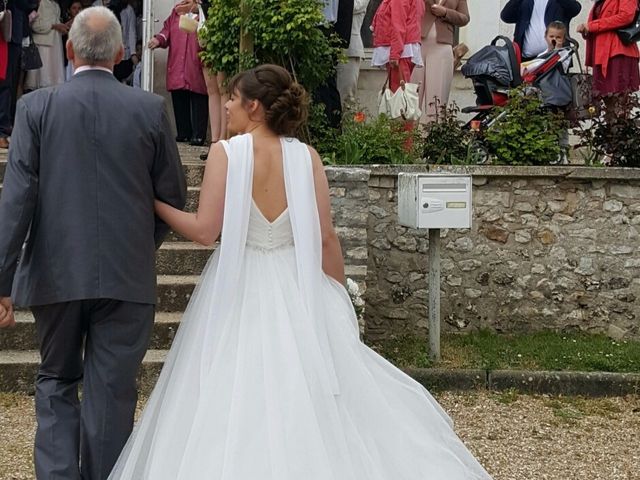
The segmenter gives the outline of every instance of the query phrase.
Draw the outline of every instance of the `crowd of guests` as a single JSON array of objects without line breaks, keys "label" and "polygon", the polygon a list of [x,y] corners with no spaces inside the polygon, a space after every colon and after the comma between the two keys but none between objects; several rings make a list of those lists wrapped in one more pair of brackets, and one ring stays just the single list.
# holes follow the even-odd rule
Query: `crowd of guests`
[{"label": "crowd of guests", "polygon": [[[637,0],[594,0],[587,22],[572,30],[571,21],[580,13],[582,6],[577,0],[509,0],[501,11],[501,19],[506,23],[515,25],[514,40],[520,48],[523,63],[533,60],[550,49],[563,47],[572,32],[579,34],[586,40],[586,65],[593,68],[593,92],[600,97],[616,93],[639,90],[640,86],[639,53],[637,44],[625,45],[615,31],[633,24],[639,7]],[[420,104],[423,114],[421,120],[425,124],[433,119],[435,106],[448,103],[454,68],[453,42],[455,28],[466,25],[470,18],[466,0],[383,0],[377,10],[372,23],[374,42],[373,65],[386,67],[389,73],[390,88],[395,91],[403,80],[421,84]]]},{"label": "crowd of guests", "polygon": [[[22,94],[36,89],[58,85],[69,79],[73,73],[73,67],[67,58],[65,46],[68,33],[75,17],[82,9],[97,5],[106,6],[115,12],[121,23],[125,53],[124,59],[117,67],[114,73],[119,80],[131,84],[137,79],[139,84],[139,68],[135,68],[141,61],[140,43],[142,35],[142,6],[140,0],[7,0],[5,8],[11,12],[11,37],[7,39],[0,35],[0,148],[8,148],[13,126],[17,98]],[[39,68],[34,68],[34,51],[28,48],[34,44],[36,48]]]},{"label": "crowd of guests", "polygon": [[[314,98],[324,105],[331,125],[339,127],[342,105],[355,102],[361,64],[366,54],[361,33],[363,26],[373,31],[372,65],[387,69],[390,90],[396,91],[404,81],[420,84],[421,123],[433,122],[438,106],[448,104],[454,72],[456,30],[471,22],[467,0],[382,0],[377,6],[370,25],[364,25],[367,11],[371,9],[370,0],[325,0],[324,10],[327,34],[337,33],[343,41],[347,62],[338,65],[336,74],[314,93]],[[75,16],[86,6],[102,5],[114,10],[121,22],[125,55],[113,74],[120,80],[139,87],[141,74],[141,0],[8,0],[7,7],[13,14],[13,32],[10,40],[0,39],[0,148],[8,146],[16,100],[19,93],[62,83],[72,75],[72,66],[66,59],[64,45],[67,34]],[[640,89],[639,54],[637,44],[624,45],[615,31],[632,23],[638,8],[638,0],[594,0],[587,22],[572,30],[571,22],[582,10],[578,0],[509,0],[501,11],[501,21],[515,25],[514,40],[520,48],[523,63],[530,61],[552,48],[560,48],[573,31],[586,39],[586,65],[593,67],[594,91],[600,95]],[[177,130],[177,141],[204,146],[210,120],[212,143],[227,136],[224,106],[227,98],[223,76],[207,70],[200,61],[197,34],[180,28],[179,16],[199,10],[195,0],[180,0],[165,21],[162,30],[148,42],[148,49],[168,48],[166,86],[171,95]],[[42,62],[42,68],[24,71],[21,67],[22,49],[31,42],[36,45]]]}]

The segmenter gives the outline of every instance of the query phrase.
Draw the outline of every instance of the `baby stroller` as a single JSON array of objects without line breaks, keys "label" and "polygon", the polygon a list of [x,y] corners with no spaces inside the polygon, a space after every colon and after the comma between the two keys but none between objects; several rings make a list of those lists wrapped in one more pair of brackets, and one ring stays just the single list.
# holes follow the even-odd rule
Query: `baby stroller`
[{"label": "baby stroller", "polygon": [[515,88],[524,83],[528,84],[540,90],[545,106],[564,107],[570,105],[573,99],[571,80],[568,74],[568,68],[573,56],[577,54],[578,45],[575,40],[569,38],[569,46],[554,50],[528,63],[525,68],[521,68],[520,47],[505,36],[498,36],[490,44],[474,54],[462,68],[463,75],[472,80],[476,97],[476,106],[462,108],[462,113],[477,113],[470,122],[484,120],[495,106],[503,106],[507,104],[510,89]]},{"label": "baby stroller", "polygon": [[462,108],[462,113],[472,113],[476,114],[468,124],[469,126],[474,125],[485,120],[495,106],[503,106],[507,104],[510,90],[519,86],[522,82],[520,71],[520,54],[518,45],[505,36],[497,36],[489,45],[483,48],[469,58],[468,62],[461,69],[464,76],[472,80],[476,97],[476,106]]},{"label": "baby stroller", "polygon": [[[558,110],[570,107],[575,99],[574,84],[568,72],[573,56],[577,54],[578,43],[571,39],[569,46],[554,50],[524,65],[521,65],[519,46],[504,36],[498,36],[490,44],[473,55],[462,69],[462,73],[473,81],[477,106],[463,108],[462,113],[476,113],[467,124],[467,128],[482,132],[488,129],[507,113],[503,112],[497,117],[489,115],[495,107],[508,105],[509,99],[509,90],[524,84],[530,86],[531,90],[527,87],[527,94],[533,92],[539,95],[545,107]],[[490,155],[480,139],[474,145],[479,152],[480,163],[485,163]]]}]

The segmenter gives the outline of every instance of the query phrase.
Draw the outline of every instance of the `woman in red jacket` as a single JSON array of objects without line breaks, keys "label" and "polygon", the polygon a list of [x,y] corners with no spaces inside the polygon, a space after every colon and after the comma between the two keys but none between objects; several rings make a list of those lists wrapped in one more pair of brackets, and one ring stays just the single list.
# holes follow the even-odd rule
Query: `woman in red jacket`
[{"label": "woman in red jacket", "polygon": [[409,82],[414,67],[423,65],[421,53],[421,24],[425,9],[424,0],[383,0],[376,12],[371,25],[373,33],[374,50],[372,60],[372,66],[386,66],[389,73],[389,87],[392,91],[396,91],[402,81]]},{"label": "woman in red jacket", "polygon": [[593,67],[593,88],[595,95],[606,96],[611,94],[638,90],[640,86],[639,53],[638,46],[634,43],[630,45],[623,44],[615,31],[631,24],[634,20],[638,6],[638,0],[596,0],[590,13],[588,22],[578,26],[577,31],[587,40],[586,55],[586,65]]}]

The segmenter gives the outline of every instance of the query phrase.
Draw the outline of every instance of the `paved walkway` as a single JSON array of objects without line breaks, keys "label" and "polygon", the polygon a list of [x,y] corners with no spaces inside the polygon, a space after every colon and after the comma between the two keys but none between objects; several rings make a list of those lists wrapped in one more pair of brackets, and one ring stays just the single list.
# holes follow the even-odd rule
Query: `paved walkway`
[{"label": "paved walkway", "polygon": [[[640,466],[640,396],[594,399],[542,396],[522,396],[509,391],[495,394],[486,392],[442,393],[435,395],[455,421],[457,432],[496,480],[633,480],[639,478]],[[0,480],[33,480],[31,460],[34,421],[32,396],[0,394]]]}]

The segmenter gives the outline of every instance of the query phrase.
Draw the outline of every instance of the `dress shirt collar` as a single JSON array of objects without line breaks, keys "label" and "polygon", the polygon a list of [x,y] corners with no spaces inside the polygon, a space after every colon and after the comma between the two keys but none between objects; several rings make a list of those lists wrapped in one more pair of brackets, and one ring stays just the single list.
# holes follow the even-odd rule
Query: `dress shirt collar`
[{"label": "dress shirt collar", "polygon": [[109,69],[104,67],[96,66],[84,65],[74,70],[74,75],[78,74],[79,73],[92,70],[96,70],[103,71],[108,73],[113,74],[112,70]]}]

